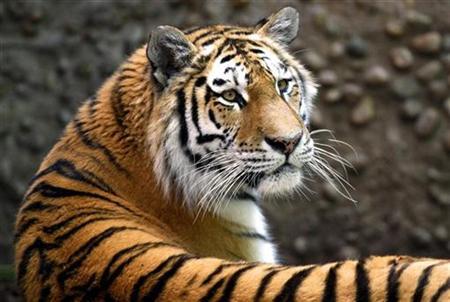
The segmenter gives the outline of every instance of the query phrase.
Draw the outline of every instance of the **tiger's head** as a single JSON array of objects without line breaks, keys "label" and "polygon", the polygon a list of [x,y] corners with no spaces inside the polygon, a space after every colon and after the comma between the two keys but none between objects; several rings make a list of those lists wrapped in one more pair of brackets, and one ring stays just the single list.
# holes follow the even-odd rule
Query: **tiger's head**
[{"label": "tiger's head", "polygon": [[[150,126],[149,142],[155,157],[154,170],[167,191],[172,191],[174,185],[181,189],[188,202],[198,202],[205,208],[215,207],[215,203],[245,192],[254,192],[266,195],[290,192],[302,184],[303,169],[313,157],[315,150],[308,128],[312,100],[316,93],[316,86],[309,72],[287,52],[286,48],[297,36],[299,24],[299,14],[295,9],[288,7],[261,21],[255,27],[215,26],[202,27],[183,32],[171,26],[161,26],[152,32],[147,48],[147,55],[151,64],[153,77],[159,88],[152,113],[154,118]],[[156,144],[155,136],[161,137],[160,141]]]}]

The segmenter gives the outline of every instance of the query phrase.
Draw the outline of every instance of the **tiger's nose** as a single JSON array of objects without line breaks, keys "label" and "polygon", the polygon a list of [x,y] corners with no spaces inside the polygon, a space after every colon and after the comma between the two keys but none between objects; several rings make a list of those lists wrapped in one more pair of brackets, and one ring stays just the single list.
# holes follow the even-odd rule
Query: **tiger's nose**
[{"label": "tiger's nose", "polygon": [[298,133],[298,134],[291,138],[279,138],[281,137],[275,138],[265,137],[265,141],[275,150],[282,153],[283,154],[287,155],[291,154],[299,143],[302,137],[303,133],[303,132]]}]

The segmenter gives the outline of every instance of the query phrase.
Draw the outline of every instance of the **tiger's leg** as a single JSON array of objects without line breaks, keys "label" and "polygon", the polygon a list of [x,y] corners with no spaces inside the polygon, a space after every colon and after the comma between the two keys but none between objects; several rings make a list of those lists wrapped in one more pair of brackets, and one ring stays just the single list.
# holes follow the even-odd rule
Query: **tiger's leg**
[{"label": "tiger's leg", "polygon": [[347,261],[315,266],[295,267],[243,262],[234,262],[211,258],[196,257],[174,243],[168,241],[160,234],[156,235],[135,217],[133,213],[118,210],[111,214],[109,209],[95,213],[98,209],[87,205],[77,211],[60,211],[52,223],[47,222],[45,226],[34,224],[19,235],[17,249],[19,281],[28,300],[89,300],[106,299],[122,301],[153,300],[166,301],[367,301],[444,301],[449,299],[450,265],[447,261],[429,260],[417,260],[405,257],[375,257],[360,261]]}]

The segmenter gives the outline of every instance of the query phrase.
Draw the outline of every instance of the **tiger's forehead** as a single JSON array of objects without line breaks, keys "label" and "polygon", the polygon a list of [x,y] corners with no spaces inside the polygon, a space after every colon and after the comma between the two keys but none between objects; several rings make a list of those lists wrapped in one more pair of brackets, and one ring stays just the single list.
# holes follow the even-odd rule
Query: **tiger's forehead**
[{"label": "tiger's forehead", "polygon": [[[236,45],[231,42],[227,47],[223,47],[220,53],[217,53],[210,63],[208,69],[208,83],[210,87],[217,92],[221,92],[225,90],[233,88],[245,96],[245,88],[250,85],[260,77],[267,77],[275,81],[282,78],[291,77],[290,71],[283,61],[275,52],[268,48],[263,46],[255,46],[254,41],[250,40],[240,40],[240,44]],[[252,45],[249,41],[253,41]]]},{"label": "tiger's forehead", "polygon": [[211,58],[207,68],[209,86],[216,92],[221,92],[233,88],[245,96],[245,88],[260,76],[265,75],[274,80],[292,76],[287,64],[273,46],[267,44],[261,36],[256,33],[251,29],[239,27],[217,26],[204,28],[194,30],[189,36],[190,39],[195,45],[202,56],[207,56]]}]

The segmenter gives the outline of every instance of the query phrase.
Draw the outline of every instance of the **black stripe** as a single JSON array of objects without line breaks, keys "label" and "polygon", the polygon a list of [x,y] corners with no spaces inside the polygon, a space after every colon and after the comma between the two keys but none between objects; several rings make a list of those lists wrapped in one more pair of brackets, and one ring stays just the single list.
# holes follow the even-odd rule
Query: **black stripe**
[{"label": "black stripe", "polygon": [[197,136],[196,141],[199,145],[200,144],[208,143],[214,140],[219,139],[222,141],[225,141],[225,137],[224,135],[216,134],[206,134]]},{"label": "black stripe", "polygon": [[76,274],[78,270],[87,257],[91,254],[91,252],[107,239],[121,232],[125,231],[142,230],[142,229],[135,227],[127,227],[123,226],[121,227],[111,227],[92,237],[84,244],[69,256],[67,263],[64,270],[59,273],[57,279],[62,288],[64,288],[65,281],[72,276]]},{"label": "black stripe", "polygon": [[208,35],[212,35],[211,36],[210,38],[217,37],[222,37],[222,35],[226,32],[233,30],[233,28],[225,28],[221,30],[217,30],[213,28],[209,29],[211,30],[205,32],[202,34],[201,34],[193,40],[193,44],[195,44],[202,39],[208,36]]},{"label": "black stripe", "polygon": [[208,116],[211,121],[216,127],[218,129],[222,128],[221,127],[221,126],[217,121],[215,117],[214,113],[210,108],[208,111]]},{"label": "black stripe", "polygon": [[412,301],[414,302],[418,302],[422,301],[422,299],[425,288],[428,284],[431,273],[435,265],[431,265],[426,268],[423,271],[418,281],[415,292],[414,293]]},{"label": "black stripe", "polygon": [[224,284],[225,278],[222,278],[218,280],[208,291],[200,300],[200,302],[207,302],[212,301],[217,292],[222,286]]},{"label": "black stripe", "polygon": [[21,214],[28,212],[37,212],[44,211],[50,209],[56,209],[60,208],[60,206],[54,205],[46,204],[40,201],[33,201],[28,204],[28,205],[21,209]]},{"label": "black stripe", "polygon": [[203,286],[210,282],[214,277],[222,272],[225,268],[237,266],[241,266],[245,264],[246,263],[238,262],[232,262],[230,263],[225,263],[220,265],[211,273],[207,276],[201,284],[201,286]]},{"label": "black stripe", "polygon": [[253,48],[249,50],[251,51],[249,52],[252,52],[256,54],[266,53],[264,51],[260,49]]},{"label": "black stripe", "polygon": [[216,41],[220,39],[222,37],[218,36],[215,36],[217,37],[213,37],[205,41],[200,45],[203,47],[205,47],[212,44]]},{"label": "black stripe", "polygon": [[202,136],[202,132],[199,125],[198,103],[197,101],[196,92],[196,85],[195,85],[192,90],[191,101],[191,117],[194,124],[197,130],[199,136]]},{"label": "black stripe", "polygon": [[226,39],[228,40],[225,40],[222,44],[218,45],[217,50],[213,58],[211,59],[214,60],[219,56],[220,56],[222,52],[225,48],[225,47],[230,45],[231,44],[231,40],[230,39]]},{"label": "black stripe", "polygon": [[87,132],[83,129],[83,123],[77,118],[75,118],[73,122],[75,127],[75,129],[82,142],[87,146],[92,149],[97,149],[101,151],[116,168],[116,169],[125,174],[128,176],[131,176],[129,172],[123,167],[119,164],[117,160],[110,150],[103,145],[99,143],[94,141],[89,137]]},{"label": "black stripe", "polygon": [[35,188],[25,197],[27,198],[33,194],[38,193],[45,197],[54,198],[80,197],[99,199],[107,202],[125,210],[130,213],[137,217],[143,217],[143,216],[135,212],[121,203],[117,202],[99,194],[88,192],[78,191],[60,187],[53,186],[44,181],[35,186]]},{"label": "black stripe", "polygon": [[356,289],[356,302],[365,302],[370,301],[370,295],[369,282],[366,270],[365,269],[365,260],[359,260],[356,266],[356,276],[355,280],[357,288]]},{"label": "black stripe", "polygon": [[193,44],[195,44],[200,40],[205,37],[211,34],[215,34],[214,30],[207,30],[207,31],[203,33],[198,36],[193,40]]},{"label": "black stripe", "polygon": [[235,53],[231,54],[230,54],[223,57],[220,61],[221,64],[229,61],[233,59],[236,55]]},{"label": "black stripe", "polygon": [[163,293],[166,285],[171,279],[175,277],[180,268],[182,268],[187,261],[194,259],[196,259],[196,257],[189,255],[181,255],[174,263],[171,268],[159,277],[157,281],[143,298],[144,301],[156,301],[161,293]]},{"label": "black stripe", "polygon": [[39,302],[43,302],[50,301],[49,298],[49,297],[51,290],[49,286],[46,286],[41,288],[39,298]]},{"label": "black stripe", "polygon": [[255,203],[257,203],[257,198],[253,195],[245,191],[241,191],[235,195],[234,198],[238,200],[249,200]]},{"label": "black stripe", "polygon": [[27,220],[19,223],[19,227],[15,233],[14,236],[14,243],[18,243],[17,242],[24,233],[30,228],[35,225],[39,222],[39,219],[35,218],[31,218]]},{"label": "black stripe", "polygon": [[140,276],[136,282],[134,283],[132,291],[130,297],[130,301],[138,301],[141,287],[145,284],[148,279],[154,275],[157,274],[163,270],[172,260],[180,257],[187,254],[176,254],[178,255],[173,255],[169,257],[158,265],[156,268],[149,272],[145,274]]},{"label": "black stripe", "polygon": [[[113,255],[103,271],[102,275],[100,279],[100,283],[102,286],[106,286],[114,281],[115,277],[112,278],[113,275],[116,275],[125,268],[125,266],[133,260],[143,252],[147,251],[148,249],[152,244],[151,242],[147,242],[143,243],[139,243],[129,247],[122,249]],[[132,253],[136,253],[128,258],[114,269],[112,273],[111,272],[112,266],[121,258]]]},{"label": "black stripe", "polygon": [[210,102],[212,95],[213,92],[209,85],[207,85],[206,88],[206,93],[204,98],[205,100],[205,105],[206,105]]},{"label": "black stripe", "polygon": [[201,284],[203,286],[210,282],[215,276],[221,273],[226,266],[223,264],[221,265],[220,265],[211,273],[207,276]]},{"label": "black stripe", "polygon": [[238,30],[232,31],[229,32],[230,35],[249,35],[255,33],[251,30],[239,29]]},{"label": "black stripe", "polygon": [[450,278],[448,278],[446,282],[440,286],[436,293],[432,296],[431,302],[438,302],[439,298],[447,291],[450,290]]},{"label": "black stripe", "polygon": [[182,148],[184,153],[191,163],[195,163],[200,161],[201,157],[200,155],[192,153],[187,144],[188,144],[189,136],[186,122],[185,117],[186,119],[185,111],[186,113],[186,103],[185,94],[183,90],[179,90],[177,93],[178,112],[180,128],[179,137]]},{"label": "black stripe", "polygon": [[98,217],[90,219],[87,220],[82,223],[76,225],[72,228],[70,229],[66,232],[56,237],[56,238],[53,240],[59,244],[62,244],[78,232],[84,228],[98,222],[112,220],[127,219],[122,216],[113,216],[111,217]]},{"label": "black stripe", "polygon": [[223,293],[221,297],[218,301],[219,302],[231,301],[232,295],[235,288],[240,277],[247,271],[255,267],[253,264],[239,269],[231,275],[226,283]]},{"label": "black stripe", "polygon": [[247,238],[254,239],[262,240],[268,242],[269,240],[267,237],[262,234],[255,232],[251,232],[233,233],[232,231],[232,234],[239,237],[243,237]]},{"label": "black stripe", "polygon": [[29,185],[30,186],[38,179],[55,171],[58,174],[67,178],[86,183],[99,189],[107,192],[116,195],[112,189],[106,182],[96,175],[88,171],[84,170],[77,170],[75,166],[71,161],[63,159],[59,159],[53,164],[44,170],[35,175],[32,179]]},{"label": "black stripe", "polygon": [[240,40],[243,41],[245,43],[247,43],[255,47],[262,48],[264,48],[264,45],[257,42],[253,40]]},{"label": "black stripe", "polygon": [[224,85],[227,82],[223,79],[217,78],[215,78],[212,83],[213,85],[220,86]]},{"label": "black stripe", "polygon": [[325,287],[322,302],[332,302],[336,301],[336,294],[337,274],[337,270],[341,265],[341,263],[337,263],[337,264],[330,268],[327,275],[325,282]]},{"label": "black stripe", "polygon": [[33,243],[27,246],[20,258],[20,261],[18,267],[17,274],[18,284],[24,289],[24,283],[23,285],[24,278],[28,268],[28,265],[36,250],[40,256],[44,251],[52,249],[59,247],[58,245],[51,243],[47,243],[42,241],[40,236],[33,241]]},{"label": "black stripe", "polygon": [[[105,267],[99,281],[94,283],[88,288],[84,290],[85,294],[84,299],[89,298],[88,302],[97,300],[98,296],[101,291],[105,291],[109,285],[113,283],[115,279],[120,273],[116,273],[120,270],[121,272],[126,265],[123,263],[128,263],[145,252],[147,247],[152,244],[151,242],[147,242],[134,245],[121,250],[113,255],[108,263]],[[114,264],[123,256],[127,255],[135,252],[139,252],[132,256],[127,259],[122,263],[111,273],[111,269]],[[75,288],[71,288],[72,291]]]},{"label": "black stripe", "polygon": [[298,289],[301,285],[302,283],[308,276],[315,267],[314,266],[302,270],[296,273],[287,280],[281,290],[275,298],[274,301],[278,302],[293,301],[294,301],[296,293]]},{"label": "black stripe", "polygon": [[195,82],[195,86],[198,87],[199,87],[203,86],[206,82],[206,80],[207,80],[205,76],[203,76],[198,78],[197,78]]},{"label": "black stripe", "polygon": [[96,210],[94,211],[90,211],[78,213],[67,218],[61,221],[56,223],[49,226],[45,226],[42,230],[47,234],[51,234],[57,231],[62,228],[64,228],[68,225],[73,221],[79,218],[86,217],[98,214],[114,215],[113,216],[117,217],[117,214],[110,210],[100,211]]},{"label": "black stripe", "polygon": [[[118,276],[120,276],[124,269],[128,266],[137,258],[149,251],[149,250],[161,247],[177,247],[171,244],[163,242],[150,242],[152,243],[142,244],[138,245],[138,252],[119,265],[117,267],[109,276],[105,277],[103,284],[106,286],[108,286],[112,284]],[[122,250],[120,255],[117,254],[113,256],[117,259],[113,259],[110,261],[111,265],[123,255],[124,255],[132,251],[124,251]],[[136,247],[135,247],[133,251],[136,251]],[[108,272],[110,266],[106,266],[108,268]]]},{"label": "black stripe", "polygon": [[268,285],[275,275],[281,271],[279,270],[273,270],[264,276],[260,282],[255,296],[254,301],[256,302],[260,301],[262,297],[263,297]]},{"label": "black stripe", "polygon": [[400,276],[397,272],[397,268],[398,264],[395,262],[391,264],[391,267],[389,271],[387,283],[387,294],[386,298],[387,302],[394,302],[398,301],[398,285],[399,287],[398,281]]},{"label": "black stripe", "polygon": [[188,142],[188,131],[185,119],[185,113],[186,109],[185,105],[186,101],[185,98],[185,94],[183,90],[179,90],[177,93],[178,107],[179,118],[180,124],[180,143],[182,147],[186,146]]}]

